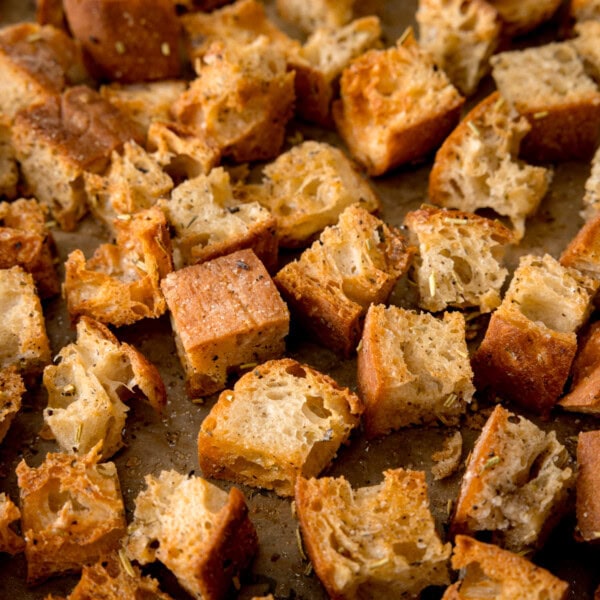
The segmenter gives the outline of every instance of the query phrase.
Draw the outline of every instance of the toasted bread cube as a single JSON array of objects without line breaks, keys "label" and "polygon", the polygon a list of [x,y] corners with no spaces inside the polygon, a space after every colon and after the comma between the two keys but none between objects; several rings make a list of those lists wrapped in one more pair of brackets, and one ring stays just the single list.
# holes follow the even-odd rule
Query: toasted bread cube
[{"label": "toasted bread cube", "polygon": [[568,42],[547,44],[542,46],[500,53],[491,59],[493,77],[501,94],[531,124],[531,129],[524,139],[521,149],[523,156],[539,161],[566,160],[589,158],[594,152],[600,132],[600,91],[594,83],[585,73],[583,64],[574,47]]},{"label": "toasted bread cube", "polygon": [[73,320],[82,315],[87,315],[103,323],[119,326],[131,324],[143,318],[157,318],[165,312],[166,304],[159,283],[172,269],[171,246],[165,216],[159,208],[153,207],[132,215],[124,215],[113,222],[118,236],[116,244],[104,244],[97,248],[92,257],[86,261],[83,252],[78,249],[70,253],[65,264],[65,282],[64,287],[68,310]]},{"label": "toasted bread cube", "polygon": [[10,525],[21,517],[21,513],[19,509],[5,493],[0,493],[0,552],[9,553],[14,555],[23,551],[25,545],[23,539],[11,529]]},{"label": "toasted bread cube", "polygon": [[65,32],[50,25],[42,26],[35,23],[20,23],[3,28],[0,32],[0,81],[3,92],[0,98],[0,112],[11,121],[19,111],[32,105],[45,102],[53,96],[59,94],[70,85],[81,83],[85,78],[85,71],[78,48],[72,39]]},{"label": "toasted bread cube", "polygon": [[594,209],[588,221],[585,223],[563,251],[559,259],[561,264],[566,267],[574,268],[594,279],[600,279],[600,213]]},{"label": "toasted bread cube", "polygon": [[142,211],[154,205],[158,199],[167,195],[173,187],[173,181],[161,168],[155,158],[134,142],[126,142],[123,148],[123,155],[113,151],[108,169],[104,175],[85,173],[84,178],[88,201],[92,214],[112,231],[114,220],[120,215],[126,215]]},{"label": "toasted bread cube", "polygon": [[492,541],[507,549],[516,552],[531,550],[541,546],[552,528],[566,511],[568,496],[574,484],[574,472],[568,452],[557,440],[554,430],[547,433],[525,418],[516,415],[497,405],[485,425],[472,451],[462,483],[452,523],[452,532],[473,534],[479,531],[491,532]]},{"label": "toasted bread cube", "polygon": [[387,225],[357,205],[351,205],[340,215],[338,224],[325,229],[318,240],[295,261],[289,263],[278,272],[275,281],[290,306],[309,333],[325,346],[349,356],[357,346],[362,328],[362,322],[370,304],[385,302],[397,281],[408,268],[412,253],[399,231]]},{"label": "toasted bread cube", "polygon": [[459,0],[419,0],[416,18],[419,28],[419,44],[426,50],[430,52],[438,66],[442,68],[461,93],[468,96],[474,93],[481,79],[489,69],[489,59],[499,43],[501,26],[497,11],[488,2],[481,0],[470,0],[466,2]]},{"label": "toasted bread cube", "polygon": [[358,386],[365,405],[364,422],[367,435],[371,437],[385,434],[392,430],[413,424],[430,423],[440,420],[446,425],[457,424],[475,390],[472,384],[473,374],[471,370],[465,336],[465,321],[461,313],[444,313],[442,320],[426,313],[421,314],[394,306],[372,305],[368,310],[362,337],[358,350]]},{"label": "toasted bread cube", "polygon": [[331,598],[350,600],[362,598],[416,598],[425,587],[449,583],[448,566],[452,545],[440,542],[429,506],[427,487],[424,472],[396,469],[384,471],[384,481],[380,484],[353,490],[344,477],[312,479],[299,478],[296,487],[295,501],[304,544],[316,572]]},{"label": "toasted bread cube", "polygon": [[277,11],[282,18],[289,23],[296,26],[305,33],[312,33],[319,27],[339,28],[345,25],[351,21],[353,14],[353,8],[354,0],[312,0],[308,2],[300,0],[276,0]]},{"label": "toasted bread cube", "polygon": [[0,369],[0,443],[2,442],[15,416],[21,408],[21,399],[26,390],[21,376],[17,371],[15,366],[12,366]]},{"label": "toasted bread cube", "polygon": [[598,20],[594,21],[590,20],[576,24],[575,29],[577,36],[571,42],[582,60],[587,74],[598,84],[600,81],[600,2],[599,4],[599,13]]},{"label": "toasted bread cube", "polygon": [[473,212],[479,209],[491,208],[498,214],[509,218],[513,226],[517,240],[523,237],[525,230],[525,219],[534,213],[548,190],[552,177],[552,170],[530,165],[518,159],[521,141],[530,129],[527,120],[519,115],[496,91],[479,103],[465,118],[448,137],[437,152],[429,181],[429,199],[436,205]]},{"label": "toasted bread cube", "polygon": [[286,58],[282,52],[269,45],[268,38],[261,36],[249,44],[243,44],[215,42],[203,56],[196,61],[197,77],[172,107],[173,114],[181,124],[190,128],[209,145],[218,148],[224,156],[229,156],[238,162],[273,158],[278,154],[284,141],[285,125],[292,115],[295,96],[293,72],[288,72]]},{"label": "toasted bread cube", "polygon": [[169,200],[161,200],[158,205],[165,213],[170,224],[176,230],[173,242],[176,255],[175,260],[182,266],[199,263],[246,248],[251,248],[269,271],[276,268],[278,249],[277,224],[274,216],[256,201],[241,201],[237,198],[228,173],[222,167],[214,168],[208,175],[201,175],[182,183],[174,189]]},{"label": "toasted bread cube", "polygon": [[9,199],[15,198],[17,194],[17,185],[19,177],[14,148],[12,143],[10,126],[6,117],[0,114],[0,197],[5,197]]},{"label": "toasted bread cube", "polygon": [[410,30],[407,35],[399,39],[396,46],[383,50],[370,50],[354,61],[344,71],[341,77],[340,100],[333,103],[333,115],[339,132],[356,160],[364,166],[371,175],[380,175],[396,166],[425,158],[432,151],[437,148],[458,121],[464,99],[452,85],[445,74],[436,67],[430,55],[419,47]]},{"label": "toasted bread cube", "polygon": [[84,86],[67,89],[61,96],[52,96],[44,103],[22,111],[17,115],[13,128],[13,142],[25,181],[38,200],[49,206],[55,219],[64,230],[71,231],[87,211],[83,179],[84,171],[100,173],[107,165],[112,151],[121,148],[126,141],[139,139],[138,127],[92,89]]},{"label": "toasted bread cube", "polygon": [[353,428],[357,426],[362,409],[360,399],[347,388],[340,387],[333,379],[308,366],[291,359],[285,358],[266,362],[239,378],[232,390],[224,390],[201,426],[198,438],[199,463],[205,477],[231,480],[255,487],[271,489],[281,496],[292,496],[297,478],[316,476],[332,461],[341,445],[347,441]]},{"label": "toasted bread cube", "polygon": [[125,512],[115,463],[98,464],[99,446],[87,455],[80,458],[67,454],[48,454],[39,468],[31,468],[22,460],[17,467],[22,517],[21,522],[26,544],[25,553],[27,561],[27,579],[29,583],[35,583],[55,574],[79,571],[84,565],[96,562],[101,556],[117,549],[121,539],[126,532]]},{"label": "toasted bread cube", "polygon": [[257,549],[257,534],[248,516],[248,510],[243,494],[236,488],[232,488],[228,493],[199,477],[188,477],[173,471],[162,471],[158,477],[147,475],[145,479],[147,487],[137,497],[133,522],[130,527],[126,547],[128,555],[142,564],[159,560],[173,572],[180,584],[192,597],[213,600],[224,598],[232,584],[232,579],[248,566]]},{"label": "toasted bread cube", "polygon": [[344,209],[350,205],[356,203],[369,212],[380,210],[381,202],[369,184],[357,171],[342,151],[324,142],[307,141],[278,156],[275,161],[267,165],[263,170],[265,193],[258,198],[277,219],[277,223],[281,246],[294,248],[308,245],[326,226],[335,225]]},{"label": "toasted bread cube", "polygon": [[511,231],[496,221],[461,211],[449,211],[428,206],[406,214],[404,223],[409,229],[409,241],[418,248],[419,252],[412,265],[419,292],[419,307],[433,312],[443,310],[450,306],[459,308],[476,307],[482,312],[489,312],[501,304],[500,290],[509,272],[502,265],[505,246],[515,240]]},{"label": "toasted bread cube", "polygon": [[35,288],[33,277],[18,266],[7,269],[0,269],[0,310],[3,316],[0,325],[0,368],[15,366],[21,374],[35,376],[40,373],[45,365],[49,363],[51,358],[48,338],[46,332],[44,317],[41,304]]},{"label": "toasted bread cube", "polygon": [[565,385],[577,346],[575,331],[580,328],[591,310],[591,300],[599,283],[572,268],[564,267],[548,255],[541,257],[527,255],[522,257],[501,305],[492,315],[485,337],[472,359],[476,388],[481,389],[488,388],[501,397],[540,413],[548,413],[561,394]]},{"label": "toasted bread cube", "polygon": [[561,0],[490,0],[490,4],[497,10],[503,22],[503,33],[509,36],[522,35],[532,30],[551,18],[557,10],[561,3]]},{"label": "toasted bread cube", "polygon": [[570,0],[570,10],[571,14],[578,22],[582,22],[590,20],[600,20],[600,4],[599,0]]},{"label": "toasted bread cube", "polygon": [[569,585],[555,576],[548,571],[532,563],[524,557],[493,545],[484,543],[467,536],[460,535],[456,537],[454,552],[452,558],[452,567],[461,572],[459,581],[446,590],[442,600],[466,600],[485,596],[491,600],[511,600],[517,598],[543,598],[549,600],[566,600]]},{"label": "toasted bread cube", "polygon": [[593,542],[600,539],[600,498],[598,494],[598,487],[600,483],[600,466],[599,462],[600,452],[600,431],[594,431],[580,432],[578,437],[577,454],[576,511],[577,520],[576,537],[579,541],[588,542]]},{"label": "toasted bread cube", "polygon": [[169,309],[179,357],[185,371],[188,394],[193,397],[207,395],[223,389],[226,385],[228,374],[252,364],[280,356],[285,351],[285,339],[289,329],[289,312],[267,272],[252,250],[245,249],[209,261],[173,272],[163,280],[162,287]]},{"label": "toasted bread cube", "polygon": [[53,264],[54,242],[52,235],[46,225],[47,208],[33,199],[20,199],[10,203],[0,202],[0,268],[9,268],[17,265],[32,274],[41,298],[45,298],[58,294],[60,287],[58,277]]},{"label": "toasted bread cube", "polygon": [[589,219],[600,212],[600,147],[596,152],[592,161],[590,176],[588,178],[585,183],[585,194],[583,200],[583,209],[581,214],[584,218]]},{"label": "toasted bread cube", "polygon": [[136,389],[159,413],[166,402],[166,391],[158,370],[134,348],[126,343],[120,343],[107,327],[83,315],[77,325],[77,341],[62,348],[58,355],[60,362],[45,367],[43,381],[48,393],[48,405],[44,412],[44,420],[64,453],[86,454],[102,440],[102,458],[108,458],[123,446],[122,433],[128,408],[122,401],[134,396]]}]

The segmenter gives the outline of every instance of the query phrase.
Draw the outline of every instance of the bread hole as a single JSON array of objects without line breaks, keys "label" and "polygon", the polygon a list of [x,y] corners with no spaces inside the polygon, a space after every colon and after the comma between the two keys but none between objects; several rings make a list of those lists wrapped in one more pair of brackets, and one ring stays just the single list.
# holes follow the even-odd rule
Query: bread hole
[{"label": "bread hole", "polygon": [[160,546],[160,543],[158,539],[153,539],[153,540],[149,542],[148,547],[153,550],[157,550]]},{"label": "bread hole", "polygon": [[531,464],[529,468],[527,476],[526,481],[529,482],[533,481],[538,478],[549,457],[548,452],[545,450],[538,454],[535,458]]},{"label": "bread hole", "polygon": [[331,411],[324,406],[324,399],[320,396],[313,396],[307,395],[305,401],[302,407],[302,410],[305,415],[310,418],[310,415],[306,415],[306,410],[313,415],[315,415],[320,419],[326,419],[332,416]]},{"label": "bread hole", "polygon": [[465,575],[460,587],[460,596],[466,598],[475,598],[479,599],[494,598],[500,597],[502,593],[502,585],[498,582],[488,577],[477,562],[468,565],[465,571]]},{"label": "bread hole", "polygon": [[392,551],[398,556],[404,557],[406,561],[410,563],[414,563],[422,560],[424,554],[424,550],[420,549],[416,544],[409,542],[397,542],[392,545]]},{"label": "bread hole", "polygon": [[459,278],[463,283],[468,284],[472,281],[473,277],[473,273],[472,269],[470,265],[466,260],[461,257],[453,256],[452,259],[454,266],[454,271]]},{"label": "bread hole", "polygon": [[323,509],[323,505],[321,499],[316,499],[311,502],[310,506],[311,510],[316,511],[314,512],[319,512]]},{"label": "bread hole", "polygon": [[293,376],[293,377],[300,378],[305,378],[306,376],[306,372],[302,366],[298,364],[294,364],[289,366],[286,368],[286,373]]},{"label": "bread hole", "polygon": [[54,486],[56,489],[50,491],[47,498],[48,506],[51,512],[56,513],[60,511],[64,506],[70,503],[74,511],[82,511],[87,510],[87,507],[82,504],[71,494],[67,491],[61,491],[57,480]]}]

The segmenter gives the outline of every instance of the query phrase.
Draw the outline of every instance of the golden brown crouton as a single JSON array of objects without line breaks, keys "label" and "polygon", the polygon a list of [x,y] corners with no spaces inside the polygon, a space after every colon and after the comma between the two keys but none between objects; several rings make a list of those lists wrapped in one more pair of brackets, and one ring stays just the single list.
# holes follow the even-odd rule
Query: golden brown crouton
[{"label": "golden brown crouton", "polygon": [[600,431],[580,432],[578,437],[577,454],[577,463],[578,467],[576,489],[576,513],[577,517],[576,538],[585,542],[592,542],[600,539],[600,498],[598,491],[600,484],[600,466],[599,462],[600,452]]},{"label": "golden brown crouton", "polygon": [[[597,84],[600,83],[600,13],[597,21],[590,20],[577,23],[575,27],[575,32],[577,35],[571,42],[579,55],[583,61],[586,72]],[[599,4],[599,14],[600,12],[600,2]]]},{"label": "golden brown crouton", "polygon": [[280,16],[289,23],[294,25],[306,33],[311,33],[321,27],[336,28],[340,28],[345,25],[352,19],[354,0],[311,0],[309,3],[301,0],[277,0],[276,3],[277,10]]},{"label": "golden brown crouton", "polygon": [[0,492],[0,552],[9,553],[14,555],[23,551],[25,544],[21,537],[11,529],[10,525],[21,517],[21,513],[17,507],[6,494]]},{"label": "golden brown crouton", "polygon": [[5,197],[9,199],[15,198],[17,194],[17,185],[19,177],[14,148],[11,137],[11,129],[6,117],[0,114],[0,197]]},{"label": "golden brown crouton", "polygon": [[21,399],[26,390],[21,376],[18,372],[15,366],[5,367],[0,369],[0,443],[2,442],[10,426],[13,419],[21,407]]},{"label": "golden brown crouton", "polygon": [[581,228],[563,251],[559,259],[561,264],[566,267],[571,267],[576,269],[594,279],[600,279],[600,213],[594,208],[591,212],[590,218]]}]

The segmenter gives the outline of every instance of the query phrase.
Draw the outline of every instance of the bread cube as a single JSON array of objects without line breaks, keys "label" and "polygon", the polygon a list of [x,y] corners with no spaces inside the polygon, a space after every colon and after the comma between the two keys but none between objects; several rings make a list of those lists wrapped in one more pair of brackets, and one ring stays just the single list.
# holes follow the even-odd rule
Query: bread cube
[{"label": "bread cube", "polygon": [[0,197],[11,199],[17,197],[17,185],[19,177],[14,148],[12,143],[10,126],[7,118],[0,113]]},{"label": "bread cube", "polygon": [[412,265],[419,292],[419,307],[434,312],[443,310],[450,306],[460,308],[476,307],[482,312],[489,312],[501,304],[500,291],[509,271],[502,265],[505,246],[514,241],[513,233],[498,222],[461,211],[451,211],[429,207],[407,213],[404,222],[409,230],[409,241],[420,250]]},{"label": "bread cube", "polygon": [[324,142],[306,141],[284,153],[263,169],[265,191],[258,199],[276,217],[281,246],[294,248],[308,245],[326,226],[335,225],[344,209],[350,205],[356,203],[369,212],[380,210],[381,202],[369,184],[358,172],[342,151]]},{"label": "bread cube", "polygon": [[19,199],[10,203],[4,202],[0,203],[0,268],[9,268],[18,265],[33,276],[40,298],[45,298],[58,294],[60,287],[58,277],[54,267],[54,241],[51,234],[46,225],[47,208],[34,200]]},{"label": "bread cube", "polygon": [[500,397],[542,414],[551,409],[563,391],[577,346],[575,331],[584,323],[591,309],[591,300],[599,284],[575,269],[562,266],[548,254],[542,257],[527,255],[522,257],[501,305],[492,315],[485,337],[472,359],[476,389],[481,390],[489,388]]},{"label": "bread cube", "polygon": [[311,33],[320,27],[339,28],[351,21],[353,14],[353,8],[354,0],[312,0],[309,2],[304,2],[300,0],[276,0],[277,11],[282,18],[289,23],[296,26],[305,33]]},{"label": "bread cube", "polygon": [[25,545],[23,539],[9,526],[20,518],[21,514],[19,509],[5,493],[0,493],[0,552],[14,555],[23,551]]},{"label": "bread cube", "polygon": [[583,62],[585,71],[597,84],[600,83],[600,1],[598,7],[599,14],[597,21],[584,21],[575,25],[575,31],[577,35],[572,41],[572,43]]},{"label": "bread cube", "polygon": [[523,35],[534,29],[549,19],[554,15],[561,4],[561,0],[490,0],[490,4],[497,10],[503,22],[503,33],[509,36]]},{"label": "bread cube", "polygon": [[600,91],[594,83],[585,73],[583,64],[574,47],[568,41],[501,53],[491,58],[493,77],[501,94],[531,124],[531,129],[523,141],[521,151],[523,156],[538,161],[568,160],[589,158],[595,150],[600,132]]},{"label": "bread cube", "polygon": [[151,207],[156,203],[158,199],[169,194],[173,186],[173,181],[161,168],[157,161],[142,148],[134,142],[128,142],[124,145],[122,154],[112,152],[110,165],[104,175],[84,173],[85,187],[89,205],[92,213],[96,218],[105,224],[113,234],[113,221],[121,215],[129,215]]},{"label": "bread cube", "polygon": [[16,116],[13,128],[13,142],[25,182],[38,200],[49,206],[55,219],[63,229],[69,231],[74,229],[87,210],[83,179],[84,171],[101,173],[107,165],[112,151],[120,149],[126,141],[139,139],[138,127],[93,90],[85,86],[70,88],[60,96],[52,96],[46,102],[22,111]]},{"label": "bread cube", "polygon": [[36,104],[45,102],[55,95],[59,94],[70,85],[81,83],[86,75],[78,48],[72,39],[65,32],[50,25],[42,26],[35,23],[20,23],[4,27],[0,32],[0,81],[3,92],[0,98],[0,111],[10,122],[20,110]]},{"label": "bread cube", "polygon": [[248,510],[243,494],[236,488],[232,488],[228,493],[199,477],[188,477],[173,471],[162,471],[158,477],[146,475],[146,489],[140,492],[136,500],[135,512],[126,543],[126,549],[129,556],[142,564],[146,564],[159,560],[175,575],[179,583],[192,597],[210,600],[224,598],[232,585],[232,579],[248,566],[257,549],[257,534],[248,516]]},{"label": "bread cube", "polygon": [[170,224],[175,232],[173,240],[176,261],[182,266],[199,263],[246,248],[251,248],[269,271],[274,270],[277,264],[278,245],[277,224],[275,217],[255,200],[243,201],[239,200],[231,183],[229,174],[222,167],[214,168],[208,175],[201,175],[182,183],[174,189],[169,200],[161,200],[158,205],[165,213]]},{"label": "bread cube", "polygon": [[451,527],[454,534],[462,533],[471,534],[484,531],[489,533],[493,542],[509,550],[516,552],[530,551],[541,546],[552,528],[565,513],[570,492],[574,485],[575,476],[568,451],[557,441],[555,431],[546,433],[529,420],[516,415],[497,405],[485,425],[472,451],[462,483]]},{"label": "bread cube", "polygon": [[69,454],[47,454],[43,463],[38,468],[31,468],[22,460],[16,468],[20,493],[22,518],[21,523],[26,545],[25,550],[28,583],[36,583],[56,574],[80,571],[84,565],[96,562],[100,557],[117,549],[126,531],[125,512],[115,463],[98,464],[99,446],[83,457],[75,457]]},{"label": "bread cube", "polygon": [[64,453],[86,454],[102,440],[102,458],[108,458],[123,446],[122,434],[128,408],[123,402],[137,394],[143,396],[159,413],[166,403],[166,391],[158,370],[145,357],[129,344],[119,342],[109,329],[88,317],[82,316],[77,325],[77,341],[62,348],[58,355],[60,362],[45,367],[43,379],[48,395],[48,404],[44,412],[44,420]]},{"label": "bread cube", "polygon": [[472,374],[465,337],[465,318],[458,312],[444,313],[443,320],[426,313],[421,314],[393,306],[371,305],[368,310],[362,337],[358,350],[358,384],[361,397],[365,403],[364,424],[368,437],[378,436],[411,424],[434,423],[439,420],[446,425],[457,424],[475,390],[472,384]]},{"label": "bread cube", "polygon": [[561,264],[565,267],[575,268],[593,279],[600,279],[600,212],[596,212],[594,208],[590,218],[581,228],[563,251],[559,259]]},{"label": "bread cube", "polygon": [[544,598],[548,600],[566,600],[568,588],[568,584],[554,576],[548,571],[532,563],[524,557],[493,545],[484,543],[467,536],[460,535],[456,537],[454,552],[452,558],[452,567],[461,572],[459,581],[447,589],[442,600],[466,600],[483,596],[496,600],[510,600],[516,598]]},{"label": "bread cube", "polygon": [[523,237],[525,230],[525,219],[535,213],[551,182],[552,170],[542,167],[529,165],[518,158],[521,141],[531,128],[527,120],[516,112],[498,93],[494,92],[475,107],[447,138],[437,152],[429,181],[429,197],[431,202],[442,207],[454,208],[469,212],[490,208],[511,221],[517,240]]},{"label": "bread cube", "polygon": [[347,441],[353,428],[357,426],[362,409],[360,399],[348,389],[340,386],[331,378],[308,366],[288,358],[265,362],[242,376],[231,390],[224,391],[202,424],[198,438],[199,463],[205,477],[231,480],[255,487],[271,489],[281,496],[293,496],[296,481],[299,476],[309,477],[318,475],[334,458],[340,446]]},{"label": "bread cube", "polygon": [[583,22],[589,20],[600,20],[600,2],[597,0],[571,0],[570,5],[570,10],[571,16],[575,18],[579,22]]},{"label": "bread cube", "polygon": [[18,372],[24,375],[37,376],[51,359],[50,350],[41,303],[37,294],[33,277],[18,266],[7,269],[0,269],[0,311],[3,317],[0,323],[0,369],[15,366]]},{"label": "bread cube", "polygon": [[74,321],[79,315],[86,315],[103,323],[118,326],[131,324],[143,318],[157,318],[165,312],[166,305],[159,283],[172,269],[171,246],[165,216],[159,208],[153,207],[132,215],[122,215],[113,221],[117,236],[116,244],[103,244],[96,249],[92,258],[86,261],[83,252],[77,249],[70,253],[65,264],[65,280],[64,289],[69,313]]},{"label": "bread cube", "polygon": [[15,366],[12,366],[0,369],[0,443],[2,442],[15,416],[21,408],[21,399],[26,390],[21,376],[17,371]]},{"label": "bread cube", "polygon": [[419,42],[422,48],[430,52],[438,66],[444,70],[452,82],[462,94],[469,96],[475,92],[481,79],[489,69],[489,59],[495,50],[500,40],[501,23],[497,12],[492,5],[483,0],[472,0],[465,2],[461,0],[419,0],[416,18],[419,28]]},{"label": "bread cube", "polygon": [[316,572],[331,598],[350,600],[362,598],[417,598],[423,589],[431,585],[442,585],[449,583],[448,566],[452,545],[440,542],[429,506],[427,487],[424,472],[397,469],[384,471],[384,481],[378,485],[353,489],[344,477],[312,479],[298,478],[295,499],[304,545]]},{"label": "bread cube", "polygon": [[199,264],[175,271],[165,278],[161,284],[169,309],[179,357],[185,373],[187,390],[190,397],[204,396],[225,388],[228,375],[249,365],[280,356],[285,351],[285,339],[289,329],[289,312],[267,272],[252,250],[246,249]]},{"label": "bread cube", "polygon": [[385,302],[397,281],[408,268],[413,249],[408,247],[399,231],[387,225],[357,205],[350,205],[340,216],[337,225],[327,227],[316,242],[301,254],[299,259],[289,263],[278,272],[275,281],[289,305],[305,329],[322,344],[347,356],[353,352],[359,341],[364,317],[370,304]]},{"label": "bread cube", "polygon": [[597,492],[600,481],[600,466],[599,462],[600,450],[600,431],[594,431],[580,432],[578,437],[577,452],[576,508],[577,523],[575,535],[578,540],[584,542],[594,542],[600,539],[600,498]]},{"label": "bread cube", "polygon": [[396,46],[383,50],[370,50],[351,63],[342,74],[340,84],[340,99],[333,104],[333,116],[339,132],[355,159],[365,167],[370,175],[380,175],[399,165],[422,159],[439,146],[458,121],[464,99],[452,85],[445,74],[437,68],[429,54],[420,48],[409,30],[407,35],[399,39]]}]

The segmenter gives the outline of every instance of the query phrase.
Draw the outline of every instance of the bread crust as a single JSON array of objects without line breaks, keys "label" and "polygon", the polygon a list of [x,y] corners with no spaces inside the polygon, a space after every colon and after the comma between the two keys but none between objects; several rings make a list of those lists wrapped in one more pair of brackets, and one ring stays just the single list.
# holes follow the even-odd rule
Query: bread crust
[{"label": "bread crust", "polygon": [[14,365],[9,367],[0,369],[0,443],[2,442],[15,416],[20,409],[22,397],[26,390],[22,379]]},{"label": "bread crust", "polygon": [[16,532],[11,529],[10,525],[21,517],[21,513],[19,509],[6,494],[0,492],[0,552],[7,553],[14,555],[23,551],[25,547],[24,540]]},{"label": "bread crust", "polygon": [[575,268],[584,273],[596,279],[600,278],[600,211],[591,217],[579,230],[575,236],[569,243],[560,256],[559,262],[564,266]]},{"label": "bread crust", "polygon": [[600,538],[600,498],[597,492],[600,485],[600,471],[599,467],[600,445],[600,431],[580,432],[578,437],[577,452],[577,460],[578,470],[576,486],[576,508],[577,524],[575,532],[576,539],[583,542],[597,542]]}]

